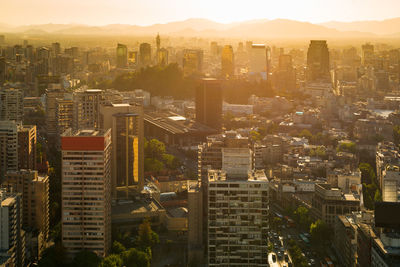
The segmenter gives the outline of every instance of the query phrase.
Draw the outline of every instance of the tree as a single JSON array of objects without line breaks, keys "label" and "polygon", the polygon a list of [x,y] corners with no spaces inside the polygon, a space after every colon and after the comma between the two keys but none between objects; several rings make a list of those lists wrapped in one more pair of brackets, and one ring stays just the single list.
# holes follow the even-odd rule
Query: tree
[{"label": "tree", "polygon": [[304,229],[309,229],[311,222],[308,209],[302,206],[299,206],[294,212],[294,218],[300,226]]},{"label": "tree", "polygon": [[120,255],[114,254],[112,254],[104,258],[101,262],[99,266],[102,267],[122,267],[123,265],[123,261]]},{"label": "tree", "polygon": [[164,163],[156,159],[149,158],[145,158],[144,163],[144,168],[146,172],[148,171],[159,172],[165,169],[165,167]]},{"label": "tree", "polygon": [[113,254],[122,254],[126,249],[124,245],[123,245],[119,242],[115,240],[112,245],[111,252]]},{"label": "tree", "polygon": [[99,257],[93,252],[88,250],[81,250],[74,258],[72,264],[75,267],[98,267],[101,261]]},{"label": "tree", "polygon": [[156,139],[151,139],[150,141],[146,141],[145,144],[145,157],[159,160],[162,160],[162,156],[164,155],[166,151],[165,144],[162,142]]},{"label": "tree", "polygon": [[250,130],[249,136],[250,134],[250,139],[254,142],[260,140],[261,140],[261,134],[258,132],[254,130],[252,130],[251,132]]},{"label": "tree", "polygon": [[136,249],[137,248],[132,248],[122,253],[122,257],[123,263],[125,266],[134,267],[149,267],[150,265],[150,259],[148,255],[146,253]]},{"label": "tree", "polygon": [[309,141],[312,139],[312,135],[310,131],[306,129],[304,129],[304,131],[303,129],[299,135],[301,137],[307,138]]},{"label": "tree", "polygon": [[166,167],[171,170],[176,170],[181,165],[179,159],[174,156],[170,154],[164,154],[163,157],[163,162],[164,162]]},{"label": "tree", "polygon": [[362,183],[371,184],[377,184],[375,172],[371,165],[367,163],[360,163],[359,168],[361,172],[361,175]]},{"label": "tree", "polygon": [[65,250],[61,243],[62,242],[57,242],[56,244],[44,250],[41,256],[41,258],[38,265],[40,267],[51,267],[56,266],[61,267],[65,266],[66,259],[65,254]]},{"label": "tree", "polygon": [[142,248],[142,249],[146,249],[147,247],[151,247],[158,243],[159,243],[159,238],[157,234],[151,228],[151,227],[150,223],[148,219],[145,219],[142,224],[139,225],[138,237],[137,240],[138,246]]},{"label": "tree", "polygon": [[395,144],[398,145],[400,144],[400,125],[395,125],[393,128],[393,139]]},{"label": "tree", "polygon": [[346,152],[354,154],[356,153],[356,144],[353,142],[341,142],[337,147],[337,151],[340,152]]},{"label": "tree", "polygon": [[323,242],[329,242],[329,241],[331,238],[331,230],[329,226],[324,222],[322,220],[318,220],[316,221],[310,225],[310,230],[311,240],[316,244],[321,245],[325,243]]}]

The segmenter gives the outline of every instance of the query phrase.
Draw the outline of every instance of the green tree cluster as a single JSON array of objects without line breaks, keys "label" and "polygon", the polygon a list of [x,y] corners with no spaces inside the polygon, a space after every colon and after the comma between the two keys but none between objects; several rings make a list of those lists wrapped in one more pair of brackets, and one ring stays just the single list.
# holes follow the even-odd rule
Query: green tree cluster
[{"label": "green tree cluster", "polygon": [[310,229],[311,241],[316,245],[320,247],[331,240],[332,234],[332,230],[326,223],[321,220],[316,221],[310,225]]},{"label": "green tree cluster", "polygon": [[302,251],[301,250],[293,239],[288,242],[289,248],[289,252],[293,262],[293,265],[296,266],[304,267],[308,266],[307,259],[302,255]]},{"label": "green tree cluster", "polygon": [[361,172],[361,176],[363,189],[363,196],[364,206],[368,209],[369,209],[373,210],[375,205],[374,203],[378,201],[382,201],[382,198],[381,193],[378,186],[378,182],[376,178],[375,172],[371,165],[367,163],[362,163],[358,166]]},{"label": "green tree cluster", "polygon": [[302,229],[309,229],[311,222],[311,218],[309,210],[306,207],[300,206],[293,212],[293,218]]},{"label": "green tree cluster", "polygon": [[356,148],[356,144],[354,142],[348,141],[350,142],[341,142],[337,147],[337,151],[340,152],[346,152],[350,153],[355,154],[357,150]]},{"label": "green tree cluster", "polygon": [[166,153],[166,148],[164,143],[156,139],[152,139],[150,140],[145,140],[144,151],[145,149],[145,158],[144,163],[145,167],[145,171],[151,171],[158,172],[163,170],[166,168],[170,170],[176,170],[181,164],[178,158],[170,154]]}]

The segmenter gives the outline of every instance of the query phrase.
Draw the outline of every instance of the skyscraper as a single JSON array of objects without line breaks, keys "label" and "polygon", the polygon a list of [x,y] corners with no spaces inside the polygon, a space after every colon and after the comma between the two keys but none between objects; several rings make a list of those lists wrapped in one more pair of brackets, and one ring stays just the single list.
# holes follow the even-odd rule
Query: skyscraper
[{"label": "skyscraper", "polygon": [[82,250],[86,249],[92,251],[101,256],[107,256],[111,243],[111,130],[104,131],[90,130],[78,130],[76,131],[66,131],[62,136],[61,142],[62,154],[62,216],[61,220],[62,226],[62,243],[70,257]]},{"label": "skyscraper", "polygon": [[157,51],[157,64],[161,66],[165,66],[168,65],[168,56],[169,54],[167,49],[163,48],[162,48],[158,50]]},{"label": "skyscraper", "polygon": [[125,68],[127,65],[128,54],[127,50],[127,46],[123,44],[119,44],[117,45],[116,54],[116,62],[117,68]]},{"label": "skyscraper", "polygon": [[101,116],[101,129],[111,129],[112,141],[114,149],[112,151],[112,187],[113,197],[117,197],[116,192],[117,187],[126,186],[135,188],[139,192],[143,189],[144,183],[144,146],[143,111],[142,106],[135,106],[127,104],[113,104],[109,105],[103,105],[100,110]]},{"label": "skyscraper", "polygon": [[266,44],[252,44],[251,47],[250,52],[250,56],[249,73],[252,74],[260,74],[264,80],[268,79],[268,74],[270,71],[270,63],[271,59],[270,48],[266,46],[264,45]]},{"label": "skyscraper", "polygon": [[140,60],[140,65],[144,67],[150,66],[152,62],[151,51],[151,45],[148,43],[141,43],[139,48]]},{"label": "skyscraper", "polygon": [[203,78],[200,84],[196,90],[196,121],[206,125],[219,131],[222,126],[222,90],[221,86],[220,81],[212,78]]},{"label": "skyscraper", "polygon": [[368,43],[362,45],[362,55],[361,60],[362,58],[362,64],[366,66],[372,66],[374,63],[374,47],[372,44]]},{"label": "skyscraper", "polygon": [[18,169],[25,169],[36,170],[37,168],[36,152],[37,138],[37,133],[35,125],[22,125],[18,127]]},{"label": "skyscraper", "polygon": [[330,69],[329,52],[326,40],[311,40],[308,50],[307,55],[307,75],[308,81],[330,80]]},{"label": "skyscraper", "polygon": [[227,77],[232,77],[234,74],[234,67],[235,69],[234,62],[234,56],[233,49],[231,45],[225,45],[223,49],[221,55],[221,72],[222,76]]},{"label": "skyscraper", "polygon": [[54,87],[46,89],[46,109],[45,107],[46,113],[46,133],[48,136],[53,138],[56,137],[57,131],[56,119],[57,99],[61,99],[65,97],[64,96],[65,91],[59,86],[54,86]]},{"label": "skyscraper", "polygon": [[76,122],[76,129],[80,128],[84,129],[90,128],[94,128],[94,129],[99,127],[100,114],[99,109],[100,111],[100,106],[103,100],[103,90],[99,89],[82,89],[84,90],[75,91],[73,96],[75,108],[74,109],[75,116],[79,116],[74,118]]},{"label": "skyscraper", "polygon": [[186,49],[184,50],[183,61],[183,72],[185,76],[189,76],[199,74],[201,74],[203,69],[203,52],[202,50],[194,49]]},{"label": "skyscraper", "polygon": [[12,120],[18,122],[22,122],[23,118],[23,94],[22,90],[11,88],[2,88],[4,89],[0,89],[0,120]]}]

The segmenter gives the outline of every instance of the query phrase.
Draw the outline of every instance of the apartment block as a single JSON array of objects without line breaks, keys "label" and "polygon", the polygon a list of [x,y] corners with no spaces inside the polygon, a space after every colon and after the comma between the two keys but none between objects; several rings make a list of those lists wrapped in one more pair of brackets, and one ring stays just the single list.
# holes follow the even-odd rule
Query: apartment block
[{"label": "apartment block", "polygon": [[0,178],[4,177],[7,171],[17,171],[18,167],[18,124],[13,121],[0,121]]},{"label": "apartment block", "polygon": [[208,220],[207,224],[208,228],[208,262],[209,266],[268,266],[267,255],[267,246],[268,212],[269,208],[268,195],[268,191],[269,183],[263,171],[255,171],[242,178],[231,178],[227,177],[226,172],[221,170],[210,170],[208,174]]},{"label": "apartment block", "polygon": [[37,142],[37,131],[35,125],[22,125],[18,127],[18,169],[27,169],[36,170],[37,168],[36,148]]},{"label": "apartment block", "polygon": [[5,120],[12,120],[17,122],[21,122],[23,119],[23,94],[22,90],[11,88],[2,88],[4,89],[0,89],[0,121]]},{"label": "apartment block", "polygon": [[111,130],[69,130],[64,133],[61,138],[62,162],[62,243],[67,251],[67,255],[71,257],[78,252],[84,249],[90,250],[101,256],[106,256],[109,251],[111,243]]}]

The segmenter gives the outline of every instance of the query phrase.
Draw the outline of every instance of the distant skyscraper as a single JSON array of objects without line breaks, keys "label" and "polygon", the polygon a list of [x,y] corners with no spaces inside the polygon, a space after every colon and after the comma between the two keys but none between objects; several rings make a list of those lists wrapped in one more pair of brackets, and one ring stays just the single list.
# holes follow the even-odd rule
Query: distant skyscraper
[{"label": "distant skyscraper", "polygon": [[65,91],[59,86],[54,86],[54,87],[46,89],[46,93],[45,98],[46,106],[45,111],[46,109],[46,133],[48,136],[53,138],[56,137],[57,132],[56,115],[57,103],[57,99],[63,99],[64,97]]},{"label": "distant skyscraper", "polygon": [[221,55],[221,72],[222,76],[226,77],[227,76],[232,77],[234,74],[234,67],[235,69],[234,62],[234,56],[233,49],[231,45],[225,45],[223,49]]},{"label": "distant skyscraper", "polygon": [[157,51],[159,51],[161,47],[161,41],[159,33],[158,35],[157,33],[156,42]]},{"label": "distant skyscraper", "polygon": [[18,127],[18,169],[25,169],[36,170],[37,168],[36,152],[37,140],[37,134],[35,125],[22,125]]},{"label": "distant skyscraper", "polygon": [[161,66],[165,66],[168,65],[168,56],[169,54],[167,49],[163,48],[162,48],[158,50],[157,51],[157,64]]},{"label": "distant skyscraper", "polygon": [[0,57],[0,86],[5,82],[6,78],[6,69],[7,65],[6,60],[4,57]]},{"label": "distant skyscraper", "polygon": [[203,52],[202,50],[192,49],[186,49],[184,50],[183,61],[183,72],[185,76],[189,76],[193,75],[200,74],[202,73],[203,65]]},{"label": "distant skyscraper", "polygon": [[61,140],[62,154],[62,216],[61,220],[62,228],[62,243],[70,257],[84,249],[92,251],[101,256],[106,256],[109,251],[111,243],[111,129],[107,131],[88,130],[66,131],[63,135]]},{"label": "distant skyscraper", "polygon": [[0,89],[0,120],[12,120],[18,122],[22,122],[23,118],[23,94],[22,90],[11,88],[2,88],[4,89]]},{"label": "distant skyscraper", "polygon": [[140,65],[144,67],[150,66],[152,62],[151,51],[151,45],[148,43],[143,43],[141,44],[140,45],[139,51],[140,57]]},{"label": "distant skyscraper", "polygon": [[374,47],[372,44],[368,43],[367,43],[363,45],[362,46],[362,64],[366,66],[372,66],[374,63]]},{"label": "distant skyscraper", "polygon": [[292,59],[292,55],[282,54],[280,55],[279,56],[279,62],[277,70],[274,72],[273,79],[273,85],[276,90],[280,92],[293,92],[296,88],[296,72],[294,68],[293,69]]},{"label": "distant skyscraper", "polygon": [[265,80],[266,78],[267,80],[267,75],[268,71],[270,71],[268,66],[270,59],[270,52],[269,47],[267,47],[263,44],[252,44],[250,52],[250,61],[249,70],[250,74],[261,74]]},{"label": "distant skyscraper", "polygon": [[307,55],[307,71],[308,81],[326,80],[330,81],[330,69],[329,56],[329,52],[326,40],[311,40],[308,50]]},{"label": "distant skyscraper", "polygon": [[212,43],[211,41],[210,48],[210,52],[211,56],[215,58],[216,56],[217,58],[218,52],[218,43],[214,41]]},{"label": "distant skyscraper", "polygon": [[51,52],[53,57],[55,56],[59,56],[57,55],[61,54],[61,48],[60,43],[56,42],[57,43],[52,43],[52,47]]},{"label": "distant skyscraper", "polygon": [[196,90],[196,121],[206,125],[217,130],[220,130],[222,126],[222,90],[221,86],[220,81],[210,78],[204,78],[199,85]]},{"label": "distant skyscraper", "polygon": [[117,62],[116,64],[118,68],[124,68],[127,66],[128,54],[127,50],[127,46],[122,44],[118,44],[117,47],[116,52],[116,56]]}]

